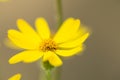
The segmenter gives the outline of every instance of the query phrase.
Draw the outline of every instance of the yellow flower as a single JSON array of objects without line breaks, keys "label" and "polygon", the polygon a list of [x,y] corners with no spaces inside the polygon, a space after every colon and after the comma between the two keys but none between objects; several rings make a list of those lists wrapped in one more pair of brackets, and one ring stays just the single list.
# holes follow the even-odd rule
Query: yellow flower
[{"label": "yellow flower", "polygon": [[19,74],[16,74],[9,78],[8,80],[20,80],[21,78],[21,74],[17,73]]},{"label": "yellow flower", "polygon": [[0,2],[7,2],[9,0],[0,0]]},{"label": "yellow flower", "polygon": [[88,37],[90,33],[88,32],[86,28],[85,28],[80,25],[80,21],[79,19],[69,18],[63,23],[58,31],[55,35],[51,35],[51,33],[48,24],[44,18],[37,18],[35,22],[35,26],[37,31],[34,30],[26,21],[22,19],[18,19],[17,24],[18,27],[20,31],[19,31],[12,29],[8,30],[8,37],[11,42],[18,47],[23,49],[25,50],[19,53],[18,53],[11,58],[10,58],[9,62],[10,64],[14,64],[20,62],[30,63],[36,61],[41,58],[42,58],[43,62],[48,61],[51,65],[55,67],[63,65],[62,64],[62,62],[59,56],[68,57],[72,56],[78,53],[79,52],[83,51],[84,47],[83,48],[83,43]]}]

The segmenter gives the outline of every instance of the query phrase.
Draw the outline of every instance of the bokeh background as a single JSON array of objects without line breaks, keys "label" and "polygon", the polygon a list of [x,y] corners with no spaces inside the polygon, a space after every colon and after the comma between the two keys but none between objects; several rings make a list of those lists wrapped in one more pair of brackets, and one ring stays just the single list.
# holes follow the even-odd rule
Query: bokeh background
[{"label": "bokeh background", "polygon": [[[75,57],[64,60],[64,64],[62,69],[62,73],[61,80],[120,80],[120,0],[62,0],[63,8],[64,20],[69,17],[71,17],[80,18],[83,24],[88,25],[88,27],[92,29],[92,34],[89,38],[85,43],[87,47],[83,54],[79,56],[75,56]],[[20,18],[24,18],[26,20],[33,26],[34,26],[34,22],[37,17],[45,17],[51,27],[52,31],[56,31],[57,29],[55,25],[56,21],[55,20],[55,1],[57,0],[10,0],[7,2],[0,2],[0,76],[1,80],[6,80],[11,76],[18,72],[23,74],[22,80],[38,80],[39,72],[39,68],[36,63],[38,62],[36,62],[29,64],[20,63],[13,65],[9,65],[8,63],[8,59],[13,55],[19,51],[11,49],[5,46],[3,42],[7,36],[7,30],[11,28],[17,29],[16,28],[16,20]]]}]

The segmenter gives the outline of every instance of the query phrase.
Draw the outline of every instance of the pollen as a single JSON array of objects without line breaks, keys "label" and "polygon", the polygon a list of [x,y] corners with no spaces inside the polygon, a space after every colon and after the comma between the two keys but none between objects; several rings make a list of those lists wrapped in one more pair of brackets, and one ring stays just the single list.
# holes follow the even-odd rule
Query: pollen
[{"label": "pollen", "polygon": [[43,52],[48,51],[54,51],[58,48],[56,43],[51,39],[46,39],[48,40],[43,40],[43,41],[40,45],[40,50],[45,51]]}]

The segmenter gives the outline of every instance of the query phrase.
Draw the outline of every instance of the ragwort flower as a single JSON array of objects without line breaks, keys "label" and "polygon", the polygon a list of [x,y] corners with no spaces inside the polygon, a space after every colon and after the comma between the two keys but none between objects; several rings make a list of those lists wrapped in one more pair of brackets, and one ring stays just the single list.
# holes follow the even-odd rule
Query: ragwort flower
[{"label": "ragwort flower", "polygon": [[8,80],[20,80],[21,78],[21,74],[17,73],[19,74],[16,74],[9,78]]},{"label": "ragwort flower", "polygon": [[44,18],[37,18],[35,22],[35,26],[37,31],[34,30],[26,21],[22,19],[18,19],[17,24],[18,27],[20,31],[19,31],[12,29],[8,30],[8,37],[10,41],[18,47],[23,49],[25,50],[19,53],[10,58],[9,62],[10,64],[14,64],[19,62],[23,62],[28,63],[36,61],[41,58],[43,62],[48,61],[52,66],[56,67],[62,65],[62,62],[59,56],[68,57],[72,56],[78,53],[79,52],[83,51],[84,47],[83,48],[83,43],[88,37],[90,33],[88,32],[86,28],[85,28],[80,25],[80,21],[79,19],[69,18],[63,23],[58,31],[55,35],[51,35],[51,33],[48,24]]}]

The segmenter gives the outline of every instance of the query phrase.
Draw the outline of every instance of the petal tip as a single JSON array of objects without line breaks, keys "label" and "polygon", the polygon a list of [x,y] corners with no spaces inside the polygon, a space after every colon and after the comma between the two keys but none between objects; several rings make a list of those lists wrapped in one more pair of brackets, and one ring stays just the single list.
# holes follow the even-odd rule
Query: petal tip
[{"label": "petal tip", "polygon": [[14,55],[12,58],[10,58],[8,62],[10,63],[8,64],[15,64],[21,61],[20,59],[15,59]]},{"label": "petal tip", "polygon": [[53,66],[58,67],[62,66],[63,65],[62,61],[61,63],[53,65]]},{"label": "petal tip", "polygon": [[14,75],[7,80],[20,80],[22,76],[20,73],[18,73]]},{"label": "petal tip", "polygon": [[20,18],[16,20],[18,21],[16,22],[23,21],[23,20],[24,19]]},{"label": "petal tip", "polygon": [[40,20],[45,20],[45,18],[43,17],[39,17],[35,19],[37,20],[35,21]]},{"label": "petal tip", "polygon": [[8,64],[15,64],[15,62],[10,59],[8,62],[10,63]]}]

